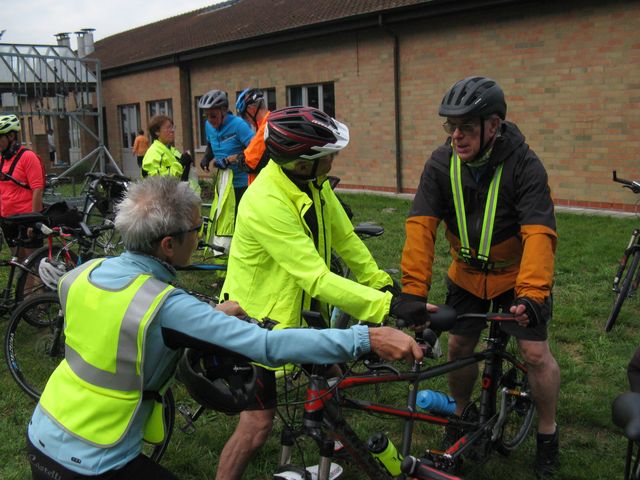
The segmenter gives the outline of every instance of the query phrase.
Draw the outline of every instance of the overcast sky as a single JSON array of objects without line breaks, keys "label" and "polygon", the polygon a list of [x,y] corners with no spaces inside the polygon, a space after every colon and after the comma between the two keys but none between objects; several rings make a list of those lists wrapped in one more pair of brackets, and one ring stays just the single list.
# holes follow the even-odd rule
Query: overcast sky
[{"label": "overcast sky", "polygon": [[[6,30],[0,40],[1,43],[30,44],[56,44],[54,34],[62,32],[73,32],[85,28],[95,28],[94,39],[98,40],[114,34],[169,17],[184,13],[216,3],[223,0],[18,0],[6,5],[0,18],[0,31]],[[76,48],[76,36],[72,35],[71,47]],[[8,3],[10,0],[1,0]]]}]

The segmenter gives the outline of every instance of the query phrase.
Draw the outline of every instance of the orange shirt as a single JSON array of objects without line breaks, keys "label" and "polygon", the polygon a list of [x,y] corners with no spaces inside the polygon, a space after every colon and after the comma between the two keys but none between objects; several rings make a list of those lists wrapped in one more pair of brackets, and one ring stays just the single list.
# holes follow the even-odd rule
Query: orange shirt
[{"label": "orange shirt", "polygon": [[[266,149],[266,146],[264,140],[264,132],[270,112],[267,112],[263,119],[261,121],[256,132],[248,146],[244,149],[245,164],[252,169],[255,169],[258,165]],[[248,173],[248,184],[251,184],[256,177],[258,173]]]},{"label": "orange shirt", "polygon": [[135,139],[132,151],[135,156],[144,156],[147,151],[149,147],[149,141],[147,137],[143,135],[138,135]]}]

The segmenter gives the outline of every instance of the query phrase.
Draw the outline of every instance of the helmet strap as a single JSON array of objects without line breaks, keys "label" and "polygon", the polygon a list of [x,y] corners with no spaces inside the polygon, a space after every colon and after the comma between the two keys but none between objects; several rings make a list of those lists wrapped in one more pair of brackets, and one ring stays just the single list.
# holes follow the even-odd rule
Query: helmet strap
[{"label": "helmet strap", "polygon": [[2,159],[7,160],[15,156],[20,148],[21,144],[17,142],[17,138],[16,136],[12,142],[11,139],[9,145],[3,152],[2,150],[1,155]]}]

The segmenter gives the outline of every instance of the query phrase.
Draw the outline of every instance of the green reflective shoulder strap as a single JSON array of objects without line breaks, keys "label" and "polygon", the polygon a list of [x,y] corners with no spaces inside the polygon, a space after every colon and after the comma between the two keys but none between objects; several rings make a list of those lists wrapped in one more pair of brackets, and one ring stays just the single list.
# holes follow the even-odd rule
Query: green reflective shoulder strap
[{"label": "green reflective shoulder strap", "polygon": [[503,164],[500,164],[496,169],[489,188],[487,200],[486,202],[480,244],[477,256],[479,260],[486,262],[489,260],[489,254],[493,232],[499,187],[503,168]]},{"label": "green reflective shoulder strap", "polygon": [[460,176],[460,160],[455,151],[454,147],[452,145],[452,155],[450,165],[450,178],[452,189],[457,222],[461,246],[459,253],[465,260],[471,258],[471,252],[468,238],[464,200],[462,190],[462,184]]},{"label": "green reflective shoulder strap", "polygon": [[[452,147],[452,153],[450,165],[450,177],[454,200],[454,204],[461,245],[459,254],[465,261],[473,259],[471,252],[468,235],[460,169],[461,169],[461,161]],[[488,262],[497,205],[499,187],[503,168],[503,164],[500,164],[497,168],[491,181],[485,206],[483,222],[480,243],[477,255],[477,259],[483,262]]]}]

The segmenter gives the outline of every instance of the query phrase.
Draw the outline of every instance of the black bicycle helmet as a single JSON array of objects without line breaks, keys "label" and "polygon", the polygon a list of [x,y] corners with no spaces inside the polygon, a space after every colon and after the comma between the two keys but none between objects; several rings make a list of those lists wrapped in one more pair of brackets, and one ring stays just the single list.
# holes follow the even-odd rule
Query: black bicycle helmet
[{"label": "black bicycle helmet", "polygon": [[500,87],[494,80],[484,77],[475,76],[473,77],[468,77],[455,83],[444,95],[439,111],[439,115],[443,117],[475,117],[486,118],[493,114],[497,114],[501,119],[505,120],[507,108],[503,91]]},{"label": "black bicycle helmet", "polygon": [[256,387],[256,368],[246,358],[229,351],[219,350],[226,352],[214,354],[195,349],[186,349],[178,364],[177,377],[186,387],[191,397],[204,407],[231,415],[237,414],[244,410],[254,398]]},{"label": "black bicycle helmet", "polygon": [[241,115],[245,113],[248,107],[257,103],[261,103],[264,99],[264,94],[262,90],[254,88],[247,88],[241,92],[237,99],[236,104],[236,112]]},{"label": "black bicycle helmet", "polygon": [[272,112],[268,118],[264,134],[265,142],[271,157],[276,163],[281,164],[287,163],[297,159],[303,159],[312,161],[339,151],[346,147],[349,142],[349,130],[347,126],[339,122],[320,110],[310,107],[287,107]]},{"label": "black bicycle helmet", "polygon": [[211,90],[205,94],[199,99],[198,103],[198,107],[202,109],[221,108],[228,108],[229,103],[227,93],[223,91],[219,90]]}]

